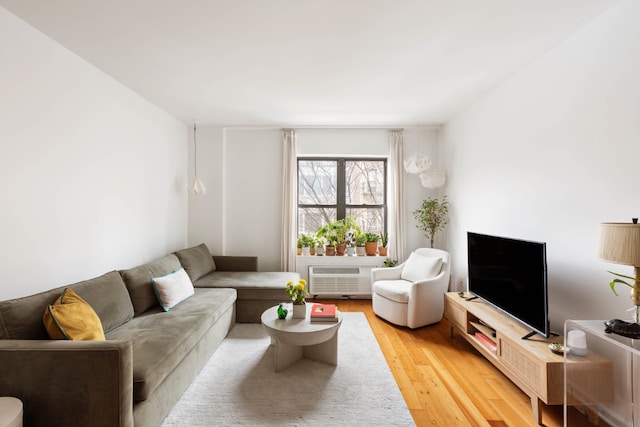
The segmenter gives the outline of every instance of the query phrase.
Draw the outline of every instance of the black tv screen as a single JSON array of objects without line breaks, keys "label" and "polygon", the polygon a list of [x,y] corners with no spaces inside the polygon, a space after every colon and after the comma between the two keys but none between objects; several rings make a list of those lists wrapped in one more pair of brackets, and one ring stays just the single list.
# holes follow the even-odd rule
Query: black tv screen
[{"label": "black tv screen", "polygon": [[514,318],[535,332],[546,337],[550,336],[548,316],[546,246],[544,243],[467,232],[468,252],[468,288],[469,292]]}]

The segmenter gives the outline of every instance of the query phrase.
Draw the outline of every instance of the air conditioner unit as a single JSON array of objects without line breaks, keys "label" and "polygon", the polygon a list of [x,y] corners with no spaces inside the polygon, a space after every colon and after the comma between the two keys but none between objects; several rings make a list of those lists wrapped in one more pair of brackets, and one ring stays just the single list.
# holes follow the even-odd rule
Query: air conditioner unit
[{"label": "air conditioner unit", "polygon": [[309,266],[309,291],[312,296],[323,295],[338,295],[342,296],[357,295],[371,295],[371,266]]}]

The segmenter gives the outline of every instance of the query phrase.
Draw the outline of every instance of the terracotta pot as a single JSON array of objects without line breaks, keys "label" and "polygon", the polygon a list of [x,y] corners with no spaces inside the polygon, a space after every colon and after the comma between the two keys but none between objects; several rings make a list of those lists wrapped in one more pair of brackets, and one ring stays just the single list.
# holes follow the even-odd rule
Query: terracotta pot
[{"label": "terracotta pot", "polygon": [[346,251],[347,246],[346,243],[341,243],[343,244],[339,244],[336,248],[336,255],[340,256],[344,256]]},{"label": "terracotta pot", "polygon": [[315,247],[311,247],[310,250],[310,255],[313,256],[316,254],[316,249]]},{"label": "terracotta pot", "polygon": [[388,248],[383,246],[379,246],[378,249],[378,254],[381,256],[387,256],[388,252]]},{"label": "terracotta pot", "polygon": [[325,248],[325,252],[326,256],[334,256],[335,254],[335,247],[330,245],[327,245]]},{"label": "terracotta pot", "polygon": [[302,255],[302,248],[300,247],[298,248],[297,249],[297,255]]},{"label": "terracotta pot", "polygon": [[365,251],[367,256],[375,256],[377,251],[377,242],[366,242],[365,245]]}]

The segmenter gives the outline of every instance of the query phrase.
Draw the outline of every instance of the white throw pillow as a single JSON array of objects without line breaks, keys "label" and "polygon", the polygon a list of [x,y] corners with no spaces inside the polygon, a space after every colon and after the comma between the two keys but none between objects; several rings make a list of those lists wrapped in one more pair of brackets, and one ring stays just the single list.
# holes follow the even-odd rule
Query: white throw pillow
[{"label": "white throw pillow", "polygon": [[168,311],[181,302],[193,295],[194,295],[194,287],[189,277],[184,268],[180,268],[180,269],[172,273],[162,276],[152,278],[152,284],[160,304],[164,311]]},{"label": "white throw pillow", "polygon": [[413,282],[423,281],[435,277],[440,273],[442,265],[442,258],[436,258],[423,256],[412,252],[409,257],[404,266],[401,275],[401,279]]}]

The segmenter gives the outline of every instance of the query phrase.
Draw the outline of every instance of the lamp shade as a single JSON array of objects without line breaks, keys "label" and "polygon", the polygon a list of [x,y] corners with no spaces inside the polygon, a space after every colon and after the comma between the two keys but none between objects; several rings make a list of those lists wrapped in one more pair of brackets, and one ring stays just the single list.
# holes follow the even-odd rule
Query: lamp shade
[{"label": "lamp shade", "polygon": [[628,223],[601,223],[599,229],[598,257],[603,260],[614,263],[640,267],[640,224]]}]

